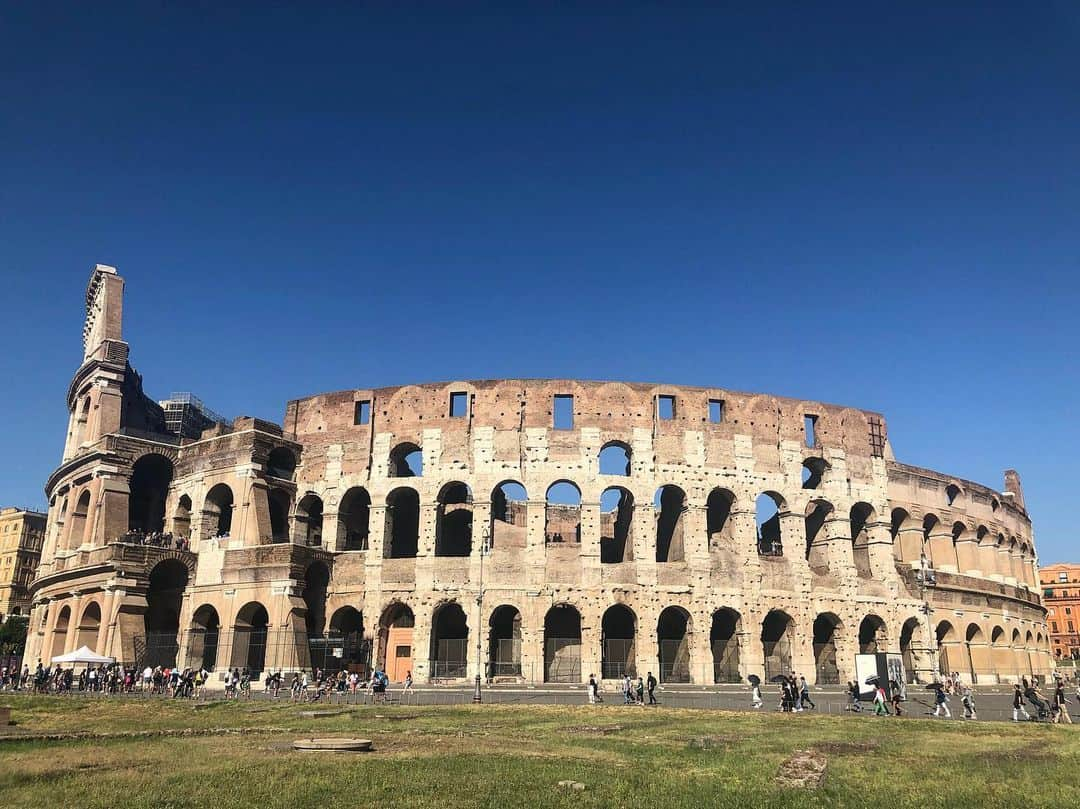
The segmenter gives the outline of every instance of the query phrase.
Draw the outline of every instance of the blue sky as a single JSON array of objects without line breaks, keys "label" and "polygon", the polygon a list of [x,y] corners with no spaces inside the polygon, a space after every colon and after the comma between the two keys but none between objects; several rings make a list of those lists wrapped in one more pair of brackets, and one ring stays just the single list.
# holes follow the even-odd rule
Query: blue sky
[{"label": "blue sky", "polygon": [[62,448],[65,388],[79,360],[83,287],[95,261],[116,265],[128,280],[125,336],[151,395],[191,389],[226,415],[250,414],[280,420],[287,399],[327,390],[460,378],[569,376],[711,385],[848,404],[885,412],[897,458],[1001,488],[1004,468],[1021,471],[1043,561],[1079,558],[1071,517],[1076,439],[1080,202],[1080,7],[1065,3],[956,8],[805,4],[739,11],[654,4],[425,5],[376,3],[321,8],[218,8],[143,3],[126,6],[8,5],[0,32],[0,263],[3,279],[0,502],[35,504]]}]

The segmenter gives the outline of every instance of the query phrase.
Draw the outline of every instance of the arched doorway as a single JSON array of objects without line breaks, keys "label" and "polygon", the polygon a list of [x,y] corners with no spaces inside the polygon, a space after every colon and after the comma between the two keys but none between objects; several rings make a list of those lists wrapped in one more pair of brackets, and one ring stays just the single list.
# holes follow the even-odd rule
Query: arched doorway
[{"label": "arched doorway", "polygon": [[662,611],[658,619],[657,632],[661,683],[690,683],[690,615],[685,609],[671,605]]},{"label": "arched doorway", "polygon": [[580,683],[582,679],[580,650],[581,644],[581,620],[579,612],[570,605],[561,604],[552,607],[545,616],[544,629],[544,682]]},{"label": "arched doorway", "polygon": [[837,657],[836,640],[838,632],[842,625],[840,619],[832,613],[823,613],[816,618],[813,627],[814,636],[813,643],[817,685],[840,683],[840,677]]},{"label": "arched doorway", "polygon": [[762,623],[761,639],[763,649],[765,676],[766,682],[779,675],[789,675],[792,671],[792,621],[789,615],[780,610],[773,610],[768,613]]},{"label": "arched doorway", "polygon": [[713,613],[710,634],[710,643],[713,660],[713,683],[733,683],[741,681],[738,635],[742,619],[738,613],[732,609],[724,608]]},{"label": "arched doorway", "polygon": [[189,575],[187,567],[177,559],[166,559],[154,566],[150,573],[147,595],[147,610],[144,617],[144,627],[145,633],[140,645],[139,639],[135,638],[135,656],[140,668],[147,666],[174,666],[178,660],[180,615],[184,591],[188,583]]},{"label": "arched doorway", "polygon": [[128,506],[128,530],[139,533],[163,532],[165,527],[164,521],[166,496],[173,476],[173,463],[162,455],[152,453],[143,456],[136,461],[132,468]]},{"label": "arched doorway", "polygon": [[682,562],[685,557],[684,522],[683,516],[687,510],[687,501],[685,493],[679,486],[665,485],[656,492],[654,499],[654,506],[657,510],[656,521],[656,563]]},{"label": "arched doorway", "polygon": [[186,494],[181,496],[178,500],[176,509],[174,513],[172,533],[178,538],[189,538],[192,506],[192,499]]},{"label": "arched doorway", "polygon": [[708,537],[709,548],[714,549],[727,547],[733,538],[732,534],[731,515],[735,501],[735,495],[727,489],[715,488],[710,492],[706,505],[706,529]]},{"label": "arched doorway", "polygon": [[215,608],[210,605],[203,605],[194,612],[189,632],[187,665],[194,667],[200,667],[208,671],[213,671],[216,665],[218,649],[220,626],[219,616]]},{"label": "arched doorway", "polygon": [[260,602],[249,602],[238,610],[234,630],[232,657],[232,667],[237,668],[246,667],[255,679],[264,669],[266,655],[269,618],[266,608]]},{"label": "arched doorway", "polygon": [[322,543],[323,514],[324,508],[322,499],[316,495],[308,493],[297,504],[295,519],[296,527],[301,542],[310,547],[321,547]]},{"label": "arched doorway", "polygon": [[953,671],[952,666],[959,662],[956,653],[957,638],[955,629],[949,621],[943,621],[938,624],[935,632],[938,649],[938,672],[943,675],[948,675]]},{"label": "arched doorway", "polygon": [[632,532],[634,509],[633,495],[627,489],[620,487],[611,487],[602,492],[600,500],[600,523],[601,533],[600,548],[601,564],[618,563],[633,560],[633,539]]},{"label": "arched doorway", "polygon": [[550,544],[575,543],[580,544],[581,534],[581,494],[579,488],[571,482],[563,480],[554,483],[547,489],[545,512],[545,543]]},{"label": "arched doorway", "polygon": [[362,613],[351,605],[340,608],[333,613],[329,625],[329,635],[333,640],[336,648],[340,647],[342,653],[337,659],[339,666],[351,672],[366,674],[370,665],[370,643],[364,639],[364,626]]},{"label": "arched doorway", "polygon": [[489,652],[490,668],[488,673],[490,678],[507,677],[520,677],[522,673],[521,664],[521,615],[515,607],[507,605],[501,605],[492,612],[489,622]]},{"label": "arched doorway", "polygon": [[387,497],[386,524],[384,547],[384,558],[413,558],[417,556],[419,531],[420,505],[418,493],[413,488],[404,487],[393,490]]},{"label": "arched doorway", "polygon": [[282,489],[272,488],[268,493],[269,518],[271,534],[270,539],[271,543],[287,543],[289,539],[289,513],[291,501],[290,495]]},{"label": "arched doorway", "polygon": [[884,620],[877,615],[869,614],[862,620],[859,630],[859,654],[868,654],[883,653],[887,651],[888,642],[886,626]]},{"label": "arched doorway", "polygon": [[925,645],[923,626],[919,618],[911,617],[903,624],[900,637],[900,649],[907,683],[915,683],[916,666],[915,649]]},{"label": "arched doorway", "polygon": [[380,618],[379,629],[379,640],[378,665],[392,682],[401,682],[413,668],[413,633],[415,622],[414,614],[408,606],[399,602],[395,602],[386,608]]},{"label": "arched doorway", "polygon": [[472,494],[468,486],[460,481],[445,484],[438,496],[435,552],[435,556],[466,557],[472,553]]},{"label": "arched doorway", "polygon": [[603,615],[601,640],[602,644],[601,675],[602,679],[617,679],[629,675],[633,677],[637,676],[635,663],[636,653],[635,645],[636,625],[636,615],[626,606],[619,603],[608,608]]},{"label": "arched doorway", "polygon": [[89,490],[84,490],[75,503],[69,520],[67,549],[75,549],[89,541],[87,517],[91,502],[91,494]]},{"label": "arched doorway", "polygon": [[523,485],[515,481],[507,480],[495,487],[491,496],[491,530],[490,537],[491,547],[524,547],[526,543],[527,491]]},{"label": "arched doorway", "polygon": [[460,604],[452,601],[436,607],[432,621],[430,669],[432,679],[453,679],[466,677],[467,672],[468,648],[468,629],[466,616]]},{"label": "arched doorway", "polygon": [[338,513],[338,546],[346,551],[353,550],[367,550],[368,544],[371,500],[367,491],[361,487],[354,487],[347,490],[340,503]]},{"label": "arched doorway", "polygon": [[968,671],[972,683],[978,683],[978,674],[985,672],[985,655],[986,651],[985,642],[985,635],[981,627],[974,623],[970,623],[966,630],[965,637],[965,644],[967,655]]},{"label": "arched doorway", "polygon": [[64,654],[65,650],[71,615],[71,610],[69,606],[65,605],[61,609],[57,617],[53,632],[52,654],[50,658]]},{"label": "arched doorway", "polygon": [[204,533],[211,537],[226,537],[230,535],[234,501],[233,492],[227,484],[220,483],[213,486],[207,493],[203,509],[203,519]]},{"label": "arched doorway", "polygon": [[84,609],[76,631],[75,648],[85,646],[93,651],[97,650],[102,615],[100,605],[95,601],[91,601]]}]

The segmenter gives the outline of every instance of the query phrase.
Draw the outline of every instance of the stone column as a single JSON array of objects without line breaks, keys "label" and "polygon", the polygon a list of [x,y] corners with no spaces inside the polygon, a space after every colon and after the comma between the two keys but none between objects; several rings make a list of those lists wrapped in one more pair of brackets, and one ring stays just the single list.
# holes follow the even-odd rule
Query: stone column
[{"label": "stone column", "polygon": [[954,573],[958,572],[958,556],[954,547],[951,528],[939,522],[930,531],[928,542],[928,552],[935,570]]},{"label": "stone column", "polygon": [[981,576],[981,556],[979,552],[979,541],[975,534],[969,530],[965,530],[958,536],[956,544],[956,554],[959,572],[965,575],[974,576]]},{"label": "stone column", "polygon": [[643,586],[655,586],[657,582],[656,541],[658,512],[651,502],[635,505],[633,520],[634,559],[638,578],[638,583]]},{"label": "stone column", "polygon": [[820,532],[825,534],[828,547],[829,568],[832,573],[838,577],[842,583],[853,582],[857,577],[857,572],[854,564],[852,542],[850,534],[850,522],[847,517],[834,511],[826,518]]},{"label": "stone column", "polygon": [[893,553],[889,522],[880,521],[867,525],[868,542],[867,547],[872,577],[881,581],[896,583],[898,579]]},{"label": "stone column", "polygon": [[581,682],[587,682],[589,674],[593,673],[599,678],[601,674],[601,660],[602,656],[601,643],[602,630],[600,617],[591,609],[581,610],[581,647],[580,651],[581,669]]},{"label": "stone column", "polygon": [[983,577],[1000,581],[1003,578],[998,570],[998,557],[996,545],[996,538],[991,535],[987,535],[979,545],[979,551],[980,565]]},{"label": "stone column", "polygon": [[582,501],[580,513],[581,535],[581,545],[579,551],[579,557],[582,570],[581,583],[584,588],[594,588],[601,586],[600,542],[601,538],[600,511],[601,507],[599,502],[586,502]]},{"label": "stone column", "polygon": [[904,523],[900,528],[897,535],[896,541],[900,549],[900,558],[907,566],[918,567],[924,540],[922,528],[916,523],[908,521]]},{"label": "stone column", "polygon": [[527,500],[526,505],[526,538],[525,561],[526,572],[525,581],[534,588],[540,589],[546,586],[546,549],[545,538],[546,500]]},{"label": "stone column", "polygon": [[691,658],[691,682],[695,684],[710,685],[714,682],[714,672],[713,659],[710,639],[712,623],[711,613],[705,611],[691,612],[693,634],[690,640]]},{"label": "stone column", "polygon": [[344,544],[343,537],[339,536],[339,514],[335,497],[335,503],[329,510],[325,510],[323,514],[322,533],[322,547],[329,550],[340,551],[344,550]]}]

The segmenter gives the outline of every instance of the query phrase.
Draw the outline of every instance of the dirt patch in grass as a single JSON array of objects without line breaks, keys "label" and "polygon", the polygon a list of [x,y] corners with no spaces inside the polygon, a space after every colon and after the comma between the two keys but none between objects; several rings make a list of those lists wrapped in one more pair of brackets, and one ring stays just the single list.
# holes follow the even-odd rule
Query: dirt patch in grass
[{"label": "dirt patch in grass", "polygon": [[792,756],[782,762],[774,780],[777,785],[787,788],[816,789],[821,787],[824,783],[827,767],[827,757],[822,753],[815,750],[796,750]]},{"label": "dirt patch in grass", "polygon": [[824,742],[815,744],[813,748],[825,754],[856,754],[876,751],[880,748],[880,743],[876,741],[837,741],[833,742]]},{"label": "dirt patch in grass", "polygon": [[586,725],[572,726],[565,728],[566,732],[574,734],[595,734],[608,735],[620,732],[625,728],[621,725],[615,724],[609,725]]},{"label": "dirt patch in grass", "polygon": [[1056,761],[1060,755],[1050,748],[1045,742],[1037,741],[1023,746],[1010,749],[1002,749],[984,752],[979,755],[980,759],[992,765],[996,763],[1026,763],[1035,764]]}]

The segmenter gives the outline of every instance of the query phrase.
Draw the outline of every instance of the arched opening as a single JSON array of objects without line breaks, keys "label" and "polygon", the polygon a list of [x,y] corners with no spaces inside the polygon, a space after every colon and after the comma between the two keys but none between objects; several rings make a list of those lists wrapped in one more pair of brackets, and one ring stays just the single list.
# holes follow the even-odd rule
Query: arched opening
[{"label": "arched opening", "polygon": [[791,639],[792,629],[792,620],[785,612],[778,610],[772,610],[766,616],[762,623],[761,641],[763,649],[765,676],[766,681],[780,675],[789,675],[792,671]]},{"label": "arched opening", "polygon": [[384,558],[415,558],[418,551],[420,504],[418,492],[411,488],[404,487],[393,490],[387,497],[386,522],[384,545]]},{"label": "arched opening", "polygon": [[67,549],[77,548],[88,541],[87,530],[87,516],[91,500],[91,494],[89,490],[84,490],[76,501],[70,520]]},{"label": "arched opening", "polygon": [[759,554],[765,556],[783,556],[783,551],[781,528],[781,514],[786,508],[783,498],[775,492],[765,492],[758,496],[755,502],[757,531],[757,545]]},{"label": "arched opening", "polygon": [[580,528],[581,494],[577,486],[569,481],[558,481],[549,487],[546,494],[545,521],[545,540],[547,544],[560,543],[580,543]]},{"label": "arched opening", "polygon": [[580,646],[581,646],[581,620],[579,612],[572,606],[561,604],[550,608],[545,616],[544,627],[544,682],[578,683],[582,681]]},{"label": "arched opening", "polygon": [[266,653],[269,618],[266,608],[260,602],[248,602],[238,611],[233,634],[232,667],[237,668],[246,667],[254,678],[264,670]]},{"label": "arched opening", "polygon": [[470,556],[472,550],[472,525],[473,511],[471,490],[465,483],[453,482],[445,485],[439,494],[438,501],[435,552],[435,556],[460,557]]},{"label": "arched opening", "polygon": [[328,566],[320,561],[309,564],[304,575],[304,588],[302,592],[302,597],[306,606],[305,623],[306,629],[309,639],[322,636],[325,628],[325,615],[327,592],[330,579],[330,572]]},{"label": "arched opening", "polygon": [[871,614],[865,617],[860,624],[859,633],[859,649],[861,654],[871,654],[887,652],[888,641],[885,622],[879,616]]},{"label": "arched opening", "polygon": [[723,608],[713,613],[710,634],[710,643],[713,661],[713,683],[734,683],[741,681],[738,635],[741,629],[741,617],[735,610]]},{"label": "arched opening", "polygon": [[155,565],[150,572],[147,594],[147,610],[144,616],[145,646],[142,655],[136,647],[136,654],[141,666],[172,666],[176,664],[179,642],[180,615],[184,592],[189,580],[189,571],[183,563],[176,559],[166,559]]},{"label": "arched opening", "polygon": [[340,648],[341,652],[337,657],[340,667],[352,672],[366,674],[370,663],[370,643],[364,639],[364,626],[362,612],[351,606],[345,606],[336,610],[330,618],[328,636],[336,648]]},{"label": "arched opening", "polygon": [[988,662],[990,671],[997,671],[999,675],[1012,669],[1010,653],[1005,643],[1005,630],[1000,626],[996,626],[992,629],[990,642],[991,646],[989,653],[990,657]]},{"label": "arched opening", "polygon": [[967,628],[965,634],[965,645],[967,653],[968,670],[972,683],[978,683],[978,674],[984,670],[985,636],[982,629],[976,623],[970,623]]},{"label": "arched opening", "polygon": [[142,533],[165,532],[165,507],[167,492],[173,476],[173,464],[164,456],[152,453],[143,456],[136,461],[132,469],[128,507],[128,531]]},{"label": "arched opening", "polygon": [[346,491],[340,503],[338,513],[338,546],[347,551],[368,549],[370,510],[371,501],[368,493],[363,487],[352,487]]},{"label": "arched opening", "polygon": [[211,537],[226,537],[230,535],[234,501],[232,489],[222,482],[212,487],[207,493],[203,510],[203,525]]},{"label": "arched opening", "polygon": [[619,563],[633,560],[633,531],[634,499],[631,492],[621,487],[611,487],[602,492],[600,500],[600,516],[601,530],[600,553],[602,563]]},{"label": "arched opening", "polygon": [[95,601],[91,601],[84,609],[76,631],[75,647],[80,648],[84,646],[96,652],[98,642],[101,622],[101,606]]},{"label": "arched opening", "polygon": [[685,558],[684,523],[683,516],[688,508],[685,492],[677,486],[665,485],[658,490],[654,497],[654,506],[657,510],[656,523],[656,559],[657,563],[682,562]]},{"label": "arched opening", "polygon": [[632,677],[637,676],[635,663],[636,657],[636,615],[624,604],[617,604],[608,608],[603,615],[601,630],[602,653],[601,664],[601,678],[606,679],[617,679],[628,675]]},{"label": "arched opening", "polygon": [[822,533],[823,525],[834,511],[832,504],[827,501],[818,499],[810,501],[807,506],[805,521],[806,543],[806,556],[810,569],[815,573],[824,575],[829,572],[828,538]]},{"label": "arched opening", "polygon": [[690,617],[688,612],[680,607],[672,606],[664,609],[659,616],[657,632],[659,652],[660,682],[690,683]]},{"label": "arched opening", "polygon": [[[940,521],[935,514],[926,514],[923,520],[922,543],[922,553],[928,557],[930,566],[936,568],[940,560],[935,557],[935,549],[930,540],[930,535],[938,525]],[[941,556],[940,551],[937,556]]]},{"label": "arched opening", "polygon": [[811,457],[804,460],[802,466],[802,472],[801,476],[803,489],[815,489],[819,488],[825,474],[831,466],[822,458],[818,457]]},{"label": "arched opening", "polygon": [[961,493],[961,489],[955,484],[950,484],[945,488],[946,500],[946,504],[950,506],[955,504]]},{"label": "arched opening", "polygon": [[732,548],[732,527],[730,518],[735,501],[735,496],[731,491],[720,488],[714,488],[709,494],[706,505],[706,528],[710,550],[725,547]]},{"label": "arched opening", "polygon": [[388,679],[394,682],[401,682],[412,669],[413,661],[413,635],[415,620],[412,610],[403,603],[395,602],[384,610],[379,623],[379,642],[378,665],[385,673]]},{"label": "arched opening", "polygon": [[403,478],[410,477],[421,477],[423,473],[423,456],[421,448],[415,444],[408,442],[396,445],[392,450],[389,457],[387,475],[391,477]]},{"label": "arched opening", "polygon": [[892,544],[894,560],[898,562],[909,562],[918,560],[918,553],[913,553],[912,549],[905,547],[905,542],[900,536],[901,530],[908,521],[910,516],[907,511],[901,508],[896,508],[891,511],[890,526],[890,537]]},{"label": "arched opening", "polygon": [[813,646],[815,659],[816,677],[817,684],[836,684],[840,682],[840,677],[837,656],[836,641],[841,622],[837,616],[831,613],[824,613],[817,616],[813,626]]},{"label": "arched opening", "polygon": [[525,487],[515,481],[504,481],[493,489],[491,499],[492,505],[491,548],[526,547],[527,493]]},{"label": "arched opening", "polygon": [[192,506],[192,499],[186,494],[181,496],[178,500],[176,509],[174,513],[172,532],[177,538],[190,538],[190,526]]},{"label": "arched opening", "polygon": [[219,641],[220,625],[219,617],[215,608],[210,605],[203,605],[194,612],[189,632],[187,665],[213,671],[216,665]]},{"label": "arched opening", "polygon": [[490,665],[489,678],[509,677],[518,677],[522,676],[521,661],[521,614],[515,607],[508,605],[501,605],[493,611],[489,620],[489,655]]},{"label": "arched opening", "polygon": [[869,526],[876,518],[876,512],[870,505],[864,502],[858,502],[851,508],[849,516],[853,549],[853,558],[858,577],[866,579],[872,578],[869,547],[870,542],[869,533]]},{"label": "arched opening", "polygon": [[269,453],[266,468],[267,474],[274,477],[286,480],[292,480],[296,465],[296,458],[294,454],[290,449],[283,447],[276,447]]},{"label": "arched opening", "polygon": [[599,455],[599,473],[603,475],[629,476],[631,472],[631,450],[629,446],[621,442],[609,442],[601,448]]},{"label": "arched opening", "polygon": [[442,679],[463,678],[467,675],[468,635],[467,619],[461,605],[455,602],[448,602],[437,607],[433,616],[432,626],[430,671],[433,679]]},{"label": "arched opening", "polygon": [[941,675],[949,675],[953,670],[952,666],[954,662],[951,658],[956,656],[956,645],[957,641],[956,632],[952,625],[947,621],[941,621],[937,627],[935,633],[938,649],[938,670]]},{"label": "arched opening", "polygon": [[66,605],[61,608],[57,617],[53,632],[52,654],[51,657],[55,657],[64,654],[65,650],[70,621],[71,613],[70,607]]},{"label": "arched opening", "polygon": [[900,648],[905,674],[905,678],[908,683],[915,683],[916,662],[914,649],[923,647],[925,644],[923,628],[919,618],[911,617],[903,624],[900,637]]},{"label": "arched opening", "polygon": [[308,493],[297,503],[295,518],[296,528],[299,533],[299,537],[303,544],[313,547],[320,547],[322,543],[323,513],[324,508],[322,499],[316,495]]},{"label": "arched opening", "polygon": [[285,543],[289,541],[289,514],[291,499],[288,493],[281,489],[271,488],[268,494],[271,539],[271,543]]}]

